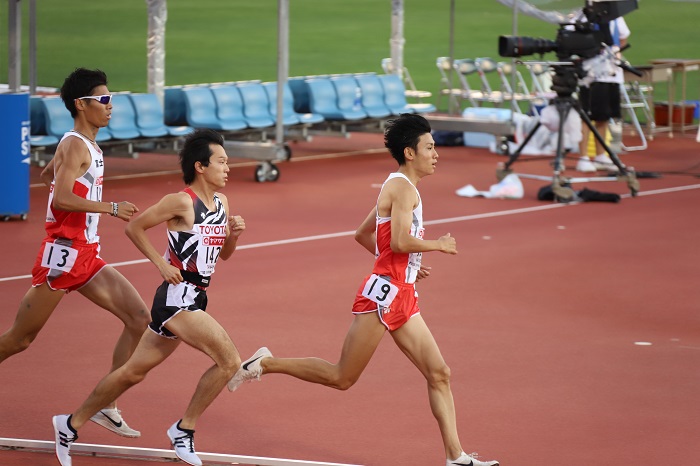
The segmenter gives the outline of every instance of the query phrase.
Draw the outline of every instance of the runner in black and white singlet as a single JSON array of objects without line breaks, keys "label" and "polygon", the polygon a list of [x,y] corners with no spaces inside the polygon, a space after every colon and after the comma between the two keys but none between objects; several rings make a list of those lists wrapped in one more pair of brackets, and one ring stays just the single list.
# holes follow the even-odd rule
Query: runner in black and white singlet
[{"label": "runner in black and white singlet", "polygon": [[[82,405],[71,415],[55,415],[56,454],[62,466],[71,466],[70,448],[79,430],[100,407],[144,379],[149,371],[169,357],[182,342],[204,353],[213,361],[213,365],[204,372],[182,418],[172,424],[166,433],[178,457],[192,466],[202,466],[194,448],[195,425],[202,414],[218,395],[240,365],[240,356],[229,334],[210,313],[206,312],[208,286],[218,260],[228,260],[235,251],[238,238],[246,228],[242,216],[229,215],[228,199],[221,191],[227,184],[229,168],[223,137],[211,129],[198,129],[186,137],[180,156],[183,180],[187,186],[183,191],[168,194],[129,223],[125,232],[133,243],[157,268],[163,280],[155,294],[151,311],[152,321],[130,358],[122,367],[102,379]],[[151,242],[147,230],[163,224],[167,226],[168,247],[164,256]]]},{"label": "runner in black and white singlet", "polygon": [[180,270],[184,281],[175,285],[163,282],[156,292],[151,312],[152,320],[149,328],[158,334],[170,338],[177,338],[164,326],[167,321],[182,311],[205,311],[207,302],[206,291],[226,237],[227,217],[223,205],[218,196],[214,196],[215,211],[210,211],[190,188],[183,190],[192,198],[195,223],[191,229],[183,231],[168,230],[168,248],[165,255],[165,260]]}]

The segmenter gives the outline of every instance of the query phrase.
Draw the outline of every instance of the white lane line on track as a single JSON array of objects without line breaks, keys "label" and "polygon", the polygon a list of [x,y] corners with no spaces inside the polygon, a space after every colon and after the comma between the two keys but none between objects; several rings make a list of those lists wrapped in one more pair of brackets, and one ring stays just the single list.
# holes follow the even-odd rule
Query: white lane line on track
[{"label": "white lane line on track", "polygon": [[[553,203],[544,205],[524,208],[478,214],[427,221],[424,222],[425,225],[434,225],[467,221],[496,217],[529,213],[565,207],[579,204],[580,203],[560,204]],[[354,235],[355,230],[287,239],[238,246],[236,250],[250,249],[275,246],[328,239],[346,236]],[[700,184],[691,185],[647,191],[638,193],[639,197],[678,192],[696,189],[700,189]],[[146,263],[149,262],[147,258],[129,261],[110,263],[111,266],[116,267]],[[0,278],[0,282],[12,281],[31,278],[31,275],[21,275],[16,276]],[[621,197],[629,197],[632,195],[626,194]]]}]

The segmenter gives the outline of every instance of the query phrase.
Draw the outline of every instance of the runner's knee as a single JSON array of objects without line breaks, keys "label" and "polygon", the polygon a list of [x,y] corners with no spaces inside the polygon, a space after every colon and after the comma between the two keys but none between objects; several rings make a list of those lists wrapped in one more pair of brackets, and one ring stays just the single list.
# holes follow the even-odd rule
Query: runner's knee
[{"label": "runner's knee", "polygon": [[10,331],[0,337],[0,347],[2,351],[7,352],[7,356],[8,356],[22,352],[29,348],[29,347],[36,337],[38,333],[27,334],[19,336],[15,335]]},{"label": "runner's knee", "polygon": [[145,309],[141,308],[136,311],[129,313],[124,321],[125,328],[130,331],[139,335],[143,333],[143,332],[151,321],[150,317],[150,313]]},{"label": "runner's knee", "polygon": [[435,368],[430,371],[427,377],[429,384],[435,386],[449,383],[451,374],[449,366],[445,364]]},{"label": "runner's knee", "polygon": [[229,378],[233,377],[233,376],[241,366],[241,362],[240,356],[236,355],[235,356],[227,357],[221,362],[217,364],[221,370],[225,372],[226,376]]}]

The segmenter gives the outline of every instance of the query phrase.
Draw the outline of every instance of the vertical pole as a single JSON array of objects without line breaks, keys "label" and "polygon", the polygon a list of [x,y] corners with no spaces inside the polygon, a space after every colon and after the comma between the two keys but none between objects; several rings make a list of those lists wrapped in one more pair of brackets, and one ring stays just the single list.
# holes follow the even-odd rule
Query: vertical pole
[{"label": "vertical pole", "polygon": [[276,127],[276,135],[275,139],[278,149],[282,147],[284,143],[283,110],[284,96],[284,91],[289,72],[289,0],[278,0],[278,48],[277,79],[277,104]]},{"label": "vertical pole", "polygon": [[391,38],[390,41],[390,55],[393,68],[393,74],[396,74],[403,79],[403,51],[405,42],[404,33],[404,0],[392,0]]},{"label": "vertical pole", "polygon": [[454,87],[453,84],[453,77],[454,69],[452,65],[454,61],[454,44],[455,0],[451,0],[450,5],[450,13],[449,36],[449,58],[450,62],[449,77],[449,85],[450,95],[448,100],[449,104],[448,109],[448,113],[452,115],[455,111],[454,106],[455,100],[451,94]]},{"label": "vertical pole", "polygon": [[37,84],[37,43],[36,39],[37,35],[36,24],[36,0],[29,0],[29,90],[31,95],[36,94]]},{"label": "vertical pole", "polygon": [[10,92],[19,92],[21,85],[21,17],[20,0],[8,0],[8,83]]},{"label": "vertical pole", "polygon": [[[511,96],[511,122],[513,121],[517,103],[514,95],[517,91],[516,76],[516,60],[514,56],[511,60],[512,65],[511,68],[511,87],[513,91],[513,96]],[[518,34],[517,32],[518,28],[518,8],[519,0],[515,0],[513,7],[513,15],[512,34],[515,38]]]}]

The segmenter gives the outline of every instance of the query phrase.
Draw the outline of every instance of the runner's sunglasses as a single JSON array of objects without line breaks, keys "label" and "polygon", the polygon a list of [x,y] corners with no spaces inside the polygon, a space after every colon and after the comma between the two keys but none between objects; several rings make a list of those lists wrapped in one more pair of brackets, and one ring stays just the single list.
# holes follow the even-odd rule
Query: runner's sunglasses
[{"label": "runner's sunglasses", "polygon": [[86,99],[90,99],[95,100],[99,102],[104,105],[108,105],[111,101],[112,99],[112,95],[100,95],[98,96],[87,96],[78,98],[78,100]]}]

